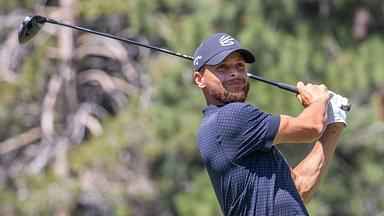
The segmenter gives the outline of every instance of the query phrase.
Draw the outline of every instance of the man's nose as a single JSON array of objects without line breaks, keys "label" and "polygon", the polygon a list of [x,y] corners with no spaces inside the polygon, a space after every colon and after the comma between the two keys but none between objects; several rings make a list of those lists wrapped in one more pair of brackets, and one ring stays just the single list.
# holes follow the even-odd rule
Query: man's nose
[{"label": "man's nose", "polygon": [[235,78],[234,77],[240,76],[240,71],[235,67],[237,66],[234,66],[230,67],[230,69],[229,74],[231,78]]}]

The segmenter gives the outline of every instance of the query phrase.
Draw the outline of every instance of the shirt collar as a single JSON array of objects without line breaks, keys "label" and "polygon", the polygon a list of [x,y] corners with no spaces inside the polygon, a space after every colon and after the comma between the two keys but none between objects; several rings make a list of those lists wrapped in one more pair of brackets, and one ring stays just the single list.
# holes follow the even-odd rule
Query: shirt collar
[{"label": "shirt collar", "polygon": [[223,106],[225,105],[209,105],[203,109],[204,116],[205,115],[206,115],[216,112],[218,108],[222,107]]}]

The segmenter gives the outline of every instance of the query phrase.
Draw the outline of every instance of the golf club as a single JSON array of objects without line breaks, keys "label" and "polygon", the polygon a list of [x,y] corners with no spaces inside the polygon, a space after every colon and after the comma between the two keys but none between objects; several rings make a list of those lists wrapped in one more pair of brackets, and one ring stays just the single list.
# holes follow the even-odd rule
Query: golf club
[{"label": "golf club", "polygon": [[[60,22],[54,19],[41,16],[37,15],[33,15],[25,17],[25,18],[19,27],[18,33],[18,37],[20,44],[25,43],[34,37],[42,28],[45,23],[49,23],[63,26],[81,31],[98,35],[118,40],[124,42],[151,49],[189,60],[193,61],[193,57],[191,56],[175,52],[162,48],[137,42],[137,41],[132,40],[124,38],[101,32],[96,31],[81,27]],[[249,73],[248,72],[248,77],[252,79],[260,81],[274,86],[279,88],[285,90],[298,94],[299,92],[295,86],[288,84],[271,80]],[[351,105],[349,101],[341,106],[341,110],[348,111],[351,109]]]}]

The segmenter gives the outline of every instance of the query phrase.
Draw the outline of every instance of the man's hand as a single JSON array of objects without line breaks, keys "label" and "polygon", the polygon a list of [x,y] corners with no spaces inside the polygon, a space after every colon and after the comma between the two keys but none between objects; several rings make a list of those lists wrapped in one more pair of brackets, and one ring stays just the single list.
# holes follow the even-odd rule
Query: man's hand
[{"label": "man's hand", "polygon": [[281,115],[279,128],[277,133],[273,141],[274,144],[291,143],[310,143],[316,140],[321,136],[324,131],[326,127],[327,108],[329,97],[328,88],[324,85],[317,85],[309,84],[305,85],[300,81],[297,86],[299,92],[298,99],[305,108],[297,117],[293,117],[285,115]]},{"label": "man's hand", "polygon": [[347,121],[346,123],[347,118],[347,114],[346,111],[342,110],[340,107],[348,102],[348,99],[341,96],[331,91],[329,91],[330,97],[329,104],[328,102],[327,116],[326,125],[332,124],[335,123],[343,123],[345,127],[346,125],[347,127]]},{"label": "man's hand", "polygon": [[301,104],[305,107],[309,106],[309,105],[318,100],[328,100],[329,98],[328,88],[324,85],[323,84],[319,85],[315,85],[308,83],[310,84],[305,85],[301,82],[298,82],[297,85],[298,91],[299,89],[299,93],[297,96],[298,99]]}]

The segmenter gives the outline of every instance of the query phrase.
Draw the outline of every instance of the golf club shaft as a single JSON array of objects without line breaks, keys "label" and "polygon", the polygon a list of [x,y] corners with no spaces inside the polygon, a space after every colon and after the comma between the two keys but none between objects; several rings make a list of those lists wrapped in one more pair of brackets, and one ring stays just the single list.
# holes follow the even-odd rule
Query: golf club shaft
[{"label": "golf club shaft", "polygon": [[165,53],[193,61],[193,57],[179,53],[178,53],[162,48],[137,42],[137,41],[132,40],[116,36],[106,33],[96,31],[81,27],[60,22],[56,20],[47,17],[45,22],[49,23],[63,26],[67,27],[86,32],[106,37],[118,40],[124,42],[128,43],[147,48],[151,49]]},{"label": "golf club shaft", "polygon": [[297,88],[297,87],[294,86],[286,83],[278,82],[264,78],[264,77],[257,76],[253,74],[249,73],[247,73],[248,77],[256,80],[261,81],[268,84],[272,85],[281,89],[283,89],[291,92],[294,93],[298,94],[299,92]]},{"label": "golf club shaft", "polygon": [[[188,55],[186,55],[168,50],[166,49],[140,43],[136,41],[120,37],[105,33],[96,31],[81,27],[60,22],[56,20],[50,18],[46,18],[45,22],[49,23],[63,26],[90,33],[118,40],[124,42],[147,48],[162,52],[189,60],[193,61],[193,57]],[[261,77],[258,76],[250,73],[248,73],[248,77],[252,79],[267,83],[280,88],[297,94],[298,92],[297,88],[294,86],[289,84],[278,82]]]},{"label": "golf club shaft", "polygon": [[[136,41],[120,37],[105,33],[88,29],[86,28],[68,24],[61,22],[51,18],[35,16],[39,18],[38,23],[43,24],[45,22],[62,26],[78,30],[85,32],[94,34],[105,37],[110,38],[124,42],[151,49],[161,52],[165,53],[185,59],[192,61],[195,59],[191,56],[179,53],[166,49],[146,44],[140,43]],[[260,81],[274,86],[284,90],[292,92],[296,94],[299,93],[298,89],[294,86],[286,83],[278,82],[261,77],[247,72],[248,77],[252,79]],[[346,110],[344,111],[349,111],[351,107],[351,103],[349,103],[342,106],[341,109]],[[26,40],[20,40],[24,42]]]}]

